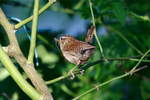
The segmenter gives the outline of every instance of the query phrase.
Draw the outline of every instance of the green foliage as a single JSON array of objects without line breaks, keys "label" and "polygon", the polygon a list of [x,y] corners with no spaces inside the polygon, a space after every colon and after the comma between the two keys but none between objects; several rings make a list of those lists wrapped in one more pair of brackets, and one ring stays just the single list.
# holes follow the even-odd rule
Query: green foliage
[{"label": "green foliage", "polygon": [[113,8],[113,12],[116,17],[123,26],[125,24],[126,16],[126,12],[124,8],[122,7],[124,6],[119,3],[114,3],[112,7]]},{"label": "green foliage", "polygon": [[[106,28],[106,33],[101,36],[99,35],[104,52],[105,56],[109,58],[126,57],[136,56],[140,54],[117,34],[116,31],[120,32],[123,37],[124,37],[131,43],[139,50],[144,54],[150,47],[150,31],[149,33],[150,26],[149,15],[150,5],[149,7],[150,1],[148,0],[92,0],[93,7],[97,28],[102,26]],[[104,62],[99,64],[93,65],[93,67],[86,69],[84,75],[77,75],[75,79],[71,80],[67,78],[58,82],[49,85],[49,88],[53,95],[56,100],[69,100],[79,95],[101,83],[113,78],[113,77],[118,76],[125,73],[125,72],[130,70],[136,63],[132,61],[112,61],[110,62]],[[113,82],[100,88],[95,91],[83,96],[80,100],[126,100],[150,100],[150,84],[149,86],[150,78],[150,67],[139,72],[132,76],[127,77]],[[74,65],[70,64],[69,62],[65,60],[61,53],[57,48],[53,40],[57,33],[53,33],[47,34],[50,32],[46,32],[43,34],[41,34],[42,38],[38,38],[37,47],[39,58],[40,65],[36,68],[40,73],[44,80],[48,81],[58,77],[68,72]],[[59,12],[63,12],[67,14],[72,16],[78,14],[83,18],[87,20],[91,20],[91,15],[88,0],[59,0],[56,5],[53,5],[53,10]],[[2,65],[0,65],[0,100],[5,100],[5,97],[14,98],[18,98],[22,100],[25,98],[26,100],[29,99],[18,87],[11,78],[4,74],[5,70],[2,74],[1,70],[4,70]],[[95,41],[93,44],[97,47],[94,54],[90,59],[89,62],[93,62],[100,59],[101,57],[100,53],[98,49],[98,46]],[[2,32],[0,32],[0,44],[4,40]],[[107,30],[107,26],[114,28],[117,31]],[[138,66],[141,67],[147,65],[149,66],[149,63],[142,63]],[[64,9],[68,9],[74,13],[68,14]],[[23,48],[24,51],[28,52],[29,48]],[[142,19],[146,14],[147,20]],[[145,59],[149,60],[149,56]],[[4,96],[3,94],[4,93],[8,96]],[[131,12],[137,15],[131,14]],[[79,35],[78,38],[82,38]],[[18,70],[22,71],[21,69]]]}]

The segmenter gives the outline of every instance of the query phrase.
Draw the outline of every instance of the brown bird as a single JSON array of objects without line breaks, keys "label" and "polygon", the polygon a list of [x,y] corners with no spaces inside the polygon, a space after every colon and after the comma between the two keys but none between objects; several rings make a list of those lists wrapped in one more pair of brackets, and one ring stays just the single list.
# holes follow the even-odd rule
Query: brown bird
[{"label": "brown bird", "polygon": [[85,42],[83,41],[78,40],[71,36],[66,35],[62,36],[58,39],[55,40],[58,42],[58,43],[60,47],[62,53],[65,58],[70,62],[76,65],[77,66],[81,65],[86,63],[89,58],[90,58],[94,51],[95,47],[96,46],[92,46],[90,43],[92,42],[93,36],[93,31],[95,27],[93,26],[88,30],[87,35],[85,39]]}]

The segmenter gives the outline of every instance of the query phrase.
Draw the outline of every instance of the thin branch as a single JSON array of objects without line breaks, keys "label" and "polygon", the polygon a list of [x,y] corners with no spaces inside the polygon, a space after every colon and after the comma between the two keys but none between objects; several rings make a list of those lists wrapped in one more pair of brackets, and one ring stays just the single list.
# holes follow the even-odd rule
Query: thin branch
[{"label": "thin branch", "polygon": [[38,22],[38,14],[39,4],[40,0],[35,0],[34,7],[33,15],[32,28],[31,37],[30,48],[28,57],[28,61],[29,63],[33,63],[34,54],[36,43],[36,37]]},{"label": "thin branch", "polygon": [[[105,58],[107,59],[107,62],[114,61],[132,61],[139,62],[141,60],[141,62],[146,62],[150,63],[150,60],[143,60],[134,58],[136,57],[132,58],[127,58],[123,57],[125,58],[121,57],[123,58]],[[85,70],[93,66],[94,65],[101,63],[106,62],[106,60],[105,59],[101,59],[96,61],[95,62],[89,63],[85,65],[82,66],[82,69]],[[66,74],[62,76],[56,78],[52,80],[46,82],[46,84],[48,84],[49,85],[62,80],[66,78],[71,76],[70,72],[69,74]],[[77,70],[73,71],[73,74],[77,74],[81,73]],[[146,56],[145,54],[144,57]],[[136,56],[139,57],[141,56]]]},{"label": "thin branch", "polygon": [[85,1],[86,0],[80,0],[74,7],[75,10],[77,10],[82,7]]},{"label": "thin branch", "polygon": [[137,67],[148,53],[150,52],[150,48],[140,59],[136,65],[128,72],[124,74],[111,79],[103,83],[102,83],[91,89],[90,89],[82,94],[72,99],[75,100],[76,100],[85,95],[97,89],[98,88],[99,88],[111,82],[125,77],[129,75],[133,75],[132,74],[145,68],[146,68],[146,66],[138,68],[139,69],[136,69]]},{"label": "thin branch", "polygon": [[103,51],[103,49],[101,45],[100,41],[97,35],[96,28],[95,20],[93,11],[92,4],[91,0],[88,0],[89,2],[90,9],[92,18],[93,26],[95,26],[94,33],[94,35],[98,44],[100,51],[101,54],[104,59],[105,57]]},{"label": "thin branch", "polygon": [[150,19],[148,15],[142,16],[138,15],[135,13],[130,11],[129,14],[130,14],[134,17],[143,21],[145,21],[150,22]]},{"label": "thin branch", "polygon": [[53,83],[57,82],[66,78],[70,76],[70,74],[66,74],[64,75],[59,77],[49,81],[44,82],[49,85]]},{"label": "thin branch", "polygon": [[110,30],[116,33],[117,33],[117,35],[121,37],[130,47],[131,45],[131,49],[132,48],[136,51],[141,55],[143,55],[143,53],[130,42],[123,34],[122,36],[122,33],[109,26],[106,26],[108,30]]},{"label": "thin branch", "polygon": [[[142,55],[139,55],[135,56],[131,56],[131,58],[138,58],[142,57]],[[147,54],[146,57],[150,57],[150,54]]]},{"label": "thin branch", "polygon": [[33,84],[39,92],[43,95],[44,95],[44,96],[43,100],[45,100],[49,98],[49,99],[53,100],[52,96],[51,95],[48,90],[47,86],[46,86],[44,81],[43,80],[38,74],[35,69],[33,64],[29,64],[28,65],[27,60],[24,56],[19,46],[16,38],[14,29],[13,25],[9,23],[1,8],[0,9],[0,22],[2,26],[3,26],[5,30],[7,35],[10,42],[9,46],[7,47],[9,47],[9,51],[7,52],[10,52],[22,68],[25,72]]},{"label": "thin branch", "polygon": [[42,95],[35,90],[28,82],[24,79],[23,78],[19,71],[18,71],[16,67],[12,62],[5,52],[3,50],[0,44],[0,59],[3,64],[8,71],[10,75],[18,85],[31,99],[38,100],[42,100]]},{"label": "thin branch", "polygon": [[135,67],[132,68],[131,73],[132,75],[132,71],[133,73],[136,68],[137,68],[144,58],[150,51],[150,48],[141,58],[135,66]]},{"label": "thin branch", "polygon": [[[98,85],[93,88],[92,88],[80,95],[72,99],[73,100],[77,100],[83,96],[95,90],[97,90],[101,87],[110,83],[114,81],[125,77],[131,75],[130,72],[129,70],[129,72],[124,74],[111,79]],[[146,68],[148,67],[146,66],[142,67],[139,68],[134,70],[133,73],[137,72]]]},{"label": "thin branch", "polygon": [[[33,16],[29,16],[31,17],[27,18],[19,23],[15,25],[15,29],[18,29],[22,26],[29,22],[33,19]],[[56,0],[49,0],[49,2],[43,7],[39,10],[39,14],[43,13],[43,12],[49,8],[50,6],[56,2]]]},{"label": "thin branch", "polygon": [[102,22],[100,18],[99,19],[99,23],[104,25],[107,29],[114,32],[126,42],[130,47],[136,51],[141,55],[143,55],[143,53],[135,46],[125,37],[122,33],[110,26],[106,25]]},{"label": "thin branch", "polygon": [[[141,73],[134,73],[134,76],[137,77],[138,77],[144,80],[149,81],[150,81],[150,78],[140,74]],[[131,70],[128,70],[125,66],[121,65],[121,66],[116,67],[119,68],[120,71],[123,72],[127,72]],[[146,66],[148,65],[145,65],[142,67]]]},{"label": "thin branch", "polygon": [[[133,61],[138,62],[140,59],[126,58],[107,58],[107,60],[108,62],[113,61]],[[102,60],[98,60],[96,61],[83,66],[83,69],[86,69],[96,64],[102,63],[107,61],[104,59],[100,59]],[[143,60],[140,62],[148,62],[149,64],[150,60]]]}]

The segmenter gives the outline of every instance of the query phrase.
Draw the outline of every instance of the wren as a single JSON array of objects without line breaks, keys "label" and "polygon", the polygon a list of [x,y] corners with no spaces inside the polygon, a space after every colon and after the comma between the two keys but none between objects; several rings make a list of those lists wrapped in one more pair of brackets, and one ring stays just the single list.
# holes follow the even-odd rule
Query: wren
[{"label": "wren", "polygon": [[79,65],[85,64],[89,58],[90,58],[94,51],[95,47],[96,46],[93,46],[89,43],[91,43],[93,38],[93,34],[94,26],[93,26],[88,30],[87,35],[85,39],[85,42],[83,41],[78,40],[71,36],[66,35],[62,36],[57,40],[56,40],[58,43],[60,47],[62,53],[65,58],[70,62],[78,66]]},{"label": "wren", "polygon": [[[70,62],[81,68],[80,65],[81,65],[85,64],[94,52],[95,46],[91,45],[90,42],[91,44],[93,39],[93,35],[94,31],[93,33],[95,27],[93,26],[88,30],[87,35],[85,39],[85,41],[81,41],[74,38],[74,37],[66,35],[62,36],[58,39],[55,40],[58,42],[58,43],[60,47],[60,49],[62,53],[65,58],[66,59]],[[72,77],[71,79],[75,78],[74,77],[74,74],[71,72],[75,69],[71,69],[73,70],[70,70],[71,75],[72,73]],[[83,70],[80,70],[81,73],[83,73]]]}]

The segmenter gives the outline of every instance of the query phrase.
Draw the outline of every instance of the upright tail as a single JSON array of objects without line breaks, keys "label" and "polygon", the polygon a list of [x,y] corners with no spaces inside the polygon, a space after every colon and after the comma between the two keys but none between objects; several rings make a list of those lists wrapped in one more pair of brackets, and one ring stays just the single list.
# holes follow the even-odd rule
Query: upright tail
[{"label": "upright tail", "polygon": [[95,26],[91,26],[89,30],[88,28],[87,36],[86,34],[85,42],[92,43],[94,32]]}]

